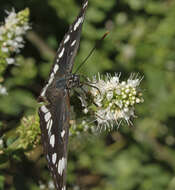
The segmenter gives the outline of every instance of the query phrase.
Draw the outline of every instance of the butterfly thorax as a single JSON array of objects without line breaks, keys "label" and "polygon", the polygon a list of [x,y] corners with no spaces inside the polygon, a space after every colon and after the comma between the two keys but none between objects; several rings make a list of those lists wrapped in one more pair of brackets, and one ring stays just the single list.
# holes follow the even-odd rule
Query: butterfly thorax
[{"label": "butterfly thorax", "polygon": [[69,90],[75,87],[79,87],[81,86],[80,79],[79,75],[74,74],[70,74],[64,78],[58,79],[56,82],[56,88],[61,89],[69,89]]},{"label": "butterfly thorax", "polygon": [[68,91],[75,87],[80,87],[81,85],[80,79],[79,75],[74,74],[70,74],[65,77],[63,77],[52,82],[53,83],[49,85],[46,91],[47,92],[45,96],[40,96],[38,99],[39,102],[45,102],[50,104],[54,104],[57,99],[58,95],[59,97],[60,92],[64,94],[68,93],[66,92]]}]

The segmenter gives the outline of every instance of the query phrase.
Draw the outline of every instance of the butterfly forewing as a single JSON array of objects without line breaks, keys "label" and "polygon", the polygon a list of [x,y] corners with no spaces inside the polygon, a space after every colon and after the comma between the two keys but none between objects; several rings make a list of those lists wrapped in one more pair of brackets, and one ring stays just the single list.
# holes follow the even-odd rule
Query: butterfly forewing
[{"label": "butterfly forewing", "polygon": [[[56,72],[56,76],[62,77],[66,74],[69,74],[72,70],[74,59],[76,55],[79,45],[82,26],[82,25],[84,21],[85,12],[87,7],[88,1],[84,1],[84,2],[80,12],[73,24],[71,25],[70,26],[68,31],[61,42],[60,46],[57,51],[57,54],[55,60],[55,64],[53,65],[52,72],[53,70],[55,74]],[[57,69],[58,68],[60,69]]]},{"label": "butterfly forewing", "polygon": [[43,145],[45,154],[48,164],[50,170],[57,190],[65,190],[66,171],[67,159],[67,150],[69,127],[69,116],[70,112],[69,105],[69,92],[68,88],[64,84],[60,87],[56,87],[56,81],[59,81],[61,79],[65,79],[67,75],[71,74],[74,61],[79,45],[80,38],[82,26],[84,19],[86,8],[87,8],[88,0],[85,0],[78,16],[72,25],[70,26],[68,31],[65,35],[58,49],[56,56],[55,61],[50,73],[48,81],[44,88],[42,89],[39,100],[45,103],[39,108],[40,124]]}]

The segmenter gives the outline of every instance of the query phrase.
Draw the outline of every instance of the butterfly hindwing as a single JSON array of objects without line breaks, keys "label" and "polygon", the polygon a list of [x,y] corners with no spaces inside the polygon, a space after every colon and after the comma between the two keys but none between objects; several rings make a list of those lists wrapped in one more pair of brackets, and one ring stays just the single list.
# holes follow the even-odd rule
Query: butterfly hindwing
[{"label": "butterfly hindwing", "polygon": [[44,88],[42,90],[39,99],[44,103],[39,109],[41,136],[45,155],[48,162],[49,169],[51,171],[55,186],[57,190],[66,190],[66,176],[67,154],[67,150],[69,127],[69,116],[70,112],[69,97],[69,91],[66,86],[66,82],[61,83],[61,87],[56,87],[56,81],[60,80],[65,81],[67,75],[71,74],[74,61],[79,45],[80,38],[82,26],[84,19],[86,8],[87,8],[88,0],[85,0],[78,16],[72,25],[70,26],[68,31],[65,35],[59,47],[56,55],[54,64],[51,70],[48,81]]},{"label": "butterfly hindwing", "polygon": [[39,109],[40,122],[41,132],[42,141],[45,155],[48,162],[48,165],[52,175],[56,188],[59,190],[65,186],[66,173],[67,157],[67,146],[68,140],[69,118],[69,99],[67,90],[63,91],[59,90],[57,92],[57,98],[54,103],[54,105],[52,104],[46,105],[42,105]]}]

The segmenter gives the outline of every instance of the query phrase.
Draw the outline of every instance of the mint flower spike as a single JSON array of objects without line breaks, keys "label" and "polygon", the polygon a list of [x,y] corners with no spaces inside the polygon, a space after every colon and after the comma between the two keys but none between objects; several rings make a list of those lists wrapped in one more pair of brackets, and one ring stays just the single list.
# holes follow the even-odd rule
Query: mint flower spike
[{"label": "mint flower spike", "polygon": [[[98,75],[93,77],[91,81],[96,88],[90,88],[90,92],[91,96],[90,97],[91,101],[89,101],[88,97],[85,99],[80,101],[84,103],[82,105],[86,111],[86,112],[83,113],[93,113],[94,116],[97,123],[98,128],[101,128],[110,130],[115,126],[117,125],[119,127],[122,120],[126,121],[128,125],[132,124],[131,119],[132,118],[136,117],[134,113],[136,104],[142,103],[144,100],[142,96],[141,90],[139,88],[140,83],[143,78],[141,78],[137,75],[132,73],[127,81],[120,81],[120,74],[115,73],[114,77],[109,74],[105,76]],[[88,102],[93,102],[93,107],[92,104],[88,104]]]},{"label": "mint flower spike", "polygon": [[0,26],[0,56],[0,62],[3,63],[9,64],[13,64],[15,63],[15,59],[11,57],[10,58],[11,54],[20,52],[20,49],[24,47],[24,41],[23,37],[30,28],[28,21],[29,21],[29,9],[24,9],[24,10],[17,13],[16,13],[14,9],[13,8],[11,12],[6,11],[6,12],[8,15],[5,19],[4,25]]}]

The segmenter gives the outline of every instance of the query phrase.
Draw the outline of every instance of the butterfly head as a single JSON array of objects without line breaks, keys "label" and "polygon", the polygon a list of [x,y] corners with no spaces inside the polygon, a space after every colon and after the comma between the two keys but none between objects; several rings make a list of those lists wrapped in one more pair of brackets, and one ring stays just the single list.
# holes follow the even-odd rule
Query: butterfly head
[{"label": "butterfly head", "polygon": [[80,87],[81,86],[80,79],[79,75],[75,74],[72,74],[70,77],[69,81],[68,79],[68,85],[67,83],[68,89],[70,89],[74,87]]}]

